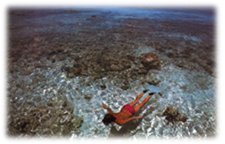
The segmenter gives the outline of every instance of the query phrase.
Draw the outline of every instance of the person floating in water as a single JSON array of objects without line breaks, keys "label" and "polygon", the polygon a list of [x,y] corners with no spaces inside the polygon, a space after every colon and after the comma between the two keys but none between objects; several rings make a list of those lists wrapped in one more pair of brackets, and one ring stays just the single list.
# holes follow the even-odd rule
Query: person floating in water
[{"label": "person floating in water", "polygon": [[148,102],[154,93],[149,93],[147,97],[140,103],[138,103],[139,101],[148,90],[144,90],[142,93],[137,96],[135,100],[128,104],[124,105],[122,109],[118,113],[114,113],[106,104],[102,104],[102,107],[108,111],[108,112],[104,117],[102,121],[105,125],[109,125],[109,124],[114,122],[120,125],[123,125],[133,120],[141,119],[144,117],[142,116],[133,116],[138,112],[139,112],[142,107]]}]

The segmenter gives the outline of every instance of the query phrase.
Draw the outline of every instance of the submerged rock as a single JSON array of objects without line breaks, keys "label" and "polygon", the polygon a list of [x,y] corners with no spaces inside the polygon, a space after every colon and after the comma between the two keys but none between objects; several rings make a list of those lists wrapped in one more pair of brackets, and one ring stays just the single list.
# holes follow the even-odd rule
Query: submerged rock
[{"label": "submerged rock", "polygon": [[184,114],[180,113],[177,108],[170,106],[166,108],[162,115],[166,117],[166,120],[173,123],[181,121],[182,122],[186,122],[187,118]]},{"label": "submerged rock", "polygon": [[158,85],[160,82],[161,81],[157,79],[153,77],[154,78],[150,77],[152,78],[149,78],[148,84],[151,85]]},{"label": "submerged rock", "polygon": [[125,90],[129,89],[129,85],[125,83],[123,83],[123,86],[122,84],[121,89]]},{"label": "submerged rock", "polygon": [[119,71],[123,69],[124,68],[120,65],[116,64],[112,64],[110,67],[110,70],[113,71]]},{"label": "submerged rock", "polygon": [[100,87],[103,91],[104,90],[107,88],[106,85],[102,84],[104,85],[100,85]]},{"label": "submerged rock", "polygon": [[79,67],[65,67],[63,70],[66,74],[68,78],[71,78],[82,75],[82,69]]},{"label": "submerged rock", "polygon": [[142,55],[141,59],[141,63],[145,66],[145,68],[149,70],[150,69],[159,69],[161,66],[159,57],[154,53],[149,53]]},{"label": "submerged rock", "polygon": [[84,95],[84,98],[88,101],[90,101],[92,99],[92,95]]}]

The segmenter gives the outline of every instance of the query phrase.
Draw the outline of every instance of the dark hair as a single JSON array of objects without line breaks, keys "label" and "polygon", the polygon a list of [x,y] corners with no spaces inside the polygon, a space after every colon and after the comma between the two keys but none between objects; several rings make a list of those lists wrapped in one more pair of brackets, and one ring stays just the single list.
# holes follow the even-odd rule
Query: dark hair
[{"label": "dark hair", "polygon": [[102,121],[105,125],[111,124],[110,123],[115,121],[117,119],[111,114],[107,113],[104,117]]}]

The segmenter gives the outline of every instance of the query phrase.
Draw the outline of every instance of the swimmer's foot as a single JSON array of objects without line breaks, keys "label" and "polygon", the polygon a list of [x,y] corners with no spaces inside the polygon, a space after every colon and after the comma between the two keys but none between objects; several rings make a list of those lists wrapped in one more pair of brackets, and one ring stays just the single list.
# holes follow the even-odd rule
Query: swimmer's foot
[{"label": "swimmer's foot", "polygon": [[147,95],[150,95],[151,96],[155,94],[156,93],[152,92]]},{"label": "swimmer's foot", "polygon": [[142,91],[144,92],[142,93],[145,93],[149,91],[146,89]]}]

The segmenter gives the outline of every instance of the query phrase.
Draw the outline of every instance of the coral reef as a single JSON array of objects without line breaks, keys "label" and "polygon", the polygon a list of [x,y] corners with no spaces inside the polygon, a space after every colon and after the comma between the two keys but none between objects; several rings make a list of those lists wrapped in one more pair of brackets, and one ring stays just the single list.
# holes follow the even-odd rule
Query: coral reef
[{"label": "coral reef", "polygon": [[[8,134],[12,136],[68,136],[73,138],[82,137],[108,137],[114,134],[124,134],[129,137],[190,137],[199,136],[203,137],[214,136],[216,131],[215,92],[215,74],[214,69],[215,65],[214,48],[214,16],[212,10],[193,11],[189,10],[168,10],[120,8],[116,9],[108,9],[70,10],[66,9],[56,10],[24,10],[10,9],[9,17],[8,80],[8,113],[7,117],[8,127]],[[154,95],[142,112],[145,116],[138,124],[134,124],[129,128],[106,127],[101,121],[105,113],[100,104],[106,103],[117,113],[124,104],[131,102],[143,89],[147,89],[149,85],[155,85],[160,90],[160,94]]]},{"label": "coral reef", "polygon": [[166,120],[170,121],[168,122],[172,122],[172,123],[181,121],[182,122],[186,122],[187,118],[187,117],[180,113],[177,108],[171,107],[167,107],[163,113],[162,115],[166,117]]},{"label": "coral reef", "polygon": [[[9,116],[8,120],[9,120],[8,124],[9,130],[9,135],[14,135],[12,136],[19,135],[32,136],[36,135],[49,136],[68,136],[72,134],[73,133],[79,134],[79,128],[81,127],[83,120],[82,118],[74,115],[73,112],[73,106],[65,98],[61,97],[56,97],[52,99],[51,99],[47,102],[41,102],[40,100],[38,106],[31,102],[20,105],[13,103],[10,104]],[[13,106],[17,106],[16,108],[12,108]]]}]

